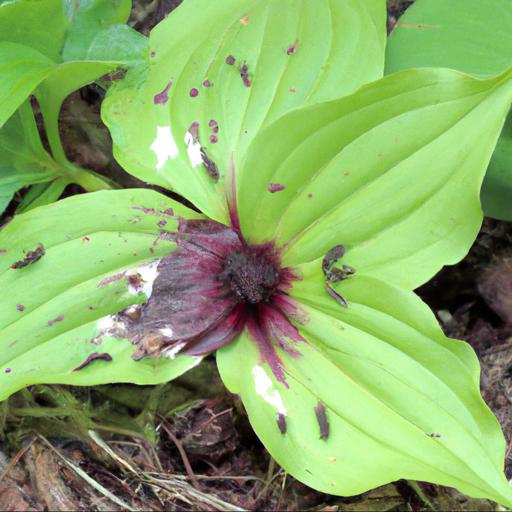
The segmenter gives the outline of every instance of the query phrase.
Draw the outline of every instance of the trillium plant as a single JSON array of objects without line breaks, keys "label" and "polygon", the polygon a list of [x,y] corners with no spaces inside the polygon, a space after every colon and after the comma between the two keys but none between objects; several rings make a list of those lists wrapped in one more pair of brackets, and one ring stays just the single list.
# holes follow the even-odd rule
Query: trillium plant
[{"label": "trillium plant", "polygon": [[[498,423],[479,395],[479,360],[465,342],[446,338],[429,308],[412,292],[446,265],[456,263],[465,256],[481,225],[480,186],[512,100],[512,69],[485,79],[446,69],[412,69],[384,76],[386,9],[384,0],[186,0],[145,38],[113,23],[90,48],[72,56],[74,85],[99,78],[105,70],[84,78],[80,73],[93,57],[112,73],[101,114],[113,137],[115,157],[127,172],[148,183],[171,190],[188,201],[177,201],[150,189],[105,190],[74,196],[15,216],[0,232],[0,399],[5,399],[21,388],[39,383],[82,385],[125,382],[147,385],[170,381],[214,353],[222,380],[231,392],[240,395],[253,428],[270,453],[286,471],[313,488],[330,494],[353,495],[402,477],[455,487],[464,493],[512,506],[512,490],[503,473],[505,442]],[[45,106],[58,81],[53,76],[70,65],[61,49],[48,56],[27,40],[1,42],[33,56],[17,64],[20,75],[1,87],[26,87],[31,61],[45,59],[44,73],[15,96],[19,107],[31,93]],[[86,170],[75,170],[61,151],[54,128],[52,154],[69,182]],[[64,34],[85,33],[98,2],[67,24]],[[52,3],[20,1],[0,5],[0,17],[10,8]]]}]

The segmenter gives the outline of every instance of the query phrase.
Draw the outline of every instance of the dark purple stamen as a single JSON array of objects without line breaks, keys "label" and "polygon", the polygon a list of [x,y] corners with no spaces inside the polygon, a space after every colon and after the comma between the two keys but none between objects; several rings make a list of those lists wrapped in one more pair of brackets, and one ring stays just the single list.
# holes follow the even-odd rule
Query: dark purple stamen
[{"label": "dark purple stamen", "polygon": [[25,306],[22,304],[17,304],[16,307],[17,311],[22,312],[25,310]]},{"label": "dark purple stamen", "polygon": [[12,369],[10,368],[5,368],[4,371],[4,373],[8,374],[12,372]]},{"label": "dark purple stamen", "polygon": [[214,144],[218,142],[218,140],[217,136],[213,135],[210,135],[209,139],[212,144]]},{"label": "dark purple stamen", "polygon": [[190,91],[189,95],[194,98],[198,96],[199,94],[199,90],[196,88],[192,88]]},{"label": "dark purple stamen", "polygon": [[211,127],[216,127],[218,125],[217,121],[212,119],[212,120],[209,121],[208,125]]},{"label": "dark purple stamen", "polygon": [[139,322],[132,327],[137,331],[131,339],[138,348],[133,357],[137,360],[147,355],[182,354],[200,356],[218,349],[232,341],[247,327],[249,335],[258,346],[262,363],[268,364],[276,379],[287,387],[284,364],[279,351],[291,357],[300,357],[299,345],[306,342],[291,321],[301,322],[305,320],[294,300],[286,294],[293,280],[299,279],[290,268],[281,268],[279,253],[272,244],[250,245],[244,240],[239,231],[210,220],[181,220],[177,232],[162,231],[160,236],[176,242],[179,249],[161,260],[151,296],[142,308]]},{"label": "dark purple stamen", "polygon": [[208,80],[204,80],[202,84],[204,88],[209,88],[213,86],[212,82],[210,82],[210,80],[206,79]]},{"label": "dark purple stamen", "polygon": [[326,412],[326,408],[324,404],[319,401],[314,410],[320,430],[320,440],[324,440],[328,438],[330,431],[329,424],[327,418]]},{"label": "dark purple stamen", "polygon": [[113,359],[111,355],[107,353],[93,353],[86,358],[86,360],[77,367],[72,370],[74,372],[81,370],[87,366],[91,363],[96,360],[102,360],[107,362],[111,362]]},{"label": "dark purple stamen", "polygon": [[154,104],[163,104],[167,103],[168,99],[168,93],[173,83],[172,79],[165,87],[163,91],[159,93],[154,96]]},{"label": "dark purple stamen", "polygon": [[226,59],[226,64],[230,65],[234,65],[236,61],[235,57],[231,55],[229,55]]}]

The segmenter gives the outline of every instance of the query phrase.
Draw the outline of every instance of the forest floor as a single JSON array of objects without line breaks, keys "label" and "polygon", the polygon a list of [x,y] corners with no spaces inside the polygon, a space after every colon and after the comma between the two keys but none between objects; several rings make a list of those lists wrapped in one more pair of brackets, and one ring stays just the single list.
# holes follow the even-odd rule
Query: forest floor
[{"label": "forest floor", "polygon": [[[225,390],[217,373],[213,357],[178,380],[161,386],[110,385],[91,388],[71,388],[63,386],[34,386],[17,394],[0,406],[0,510],[297,510],[346,511],[497,510],[497,505],[488,501],[470,499],[451,489],[426,484],[401,481],[381,487],[355,498],[342,498],[316,492],[296,481],[274,463],[251,429],[240,401]],[[418,292],[435,312],[447,335],[466,340],[475,348],[482,364],[482,393],[508,434],[512,430],[512,225],[487,219],[469,255],[458,265],[446,268]],[[124,173],[113,160],[109,135],[99,120],[100,97],[97,88],[89,86],[67,99],[62,116],[62,128],[69,157],[80,164],[112,177],[124,186],[141,186],[140,182]],[[181,0],[134,1],[132,24],[145,33],[177,5]],[[390,29],[411,1],[388,0],[388,25]],[[507,476],[512,477],[511,443],[508,437]],[[75,186],[66,190],[68,196],[82,191]]]}]

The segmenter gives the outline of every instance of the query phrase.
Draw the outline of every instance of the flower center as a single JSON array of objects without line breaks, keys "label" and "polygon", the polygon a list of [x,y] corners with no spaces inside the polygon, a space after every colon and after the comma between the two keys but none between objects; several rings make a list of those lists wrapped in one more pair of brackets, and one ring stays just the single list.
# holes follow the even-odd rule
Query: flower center
[{"label": "flower center", "polygon": [[268,301],[274,294],[280,282],[280,275],[277,264],[272,261],[272,256],[268,254],[268,248],[257,246],[255,247],[247,246],[236,250],[227,254],[224,259],[223,270],[220,276],[222,280],[228,284],[242,302],[252,304],[256,304]]}]

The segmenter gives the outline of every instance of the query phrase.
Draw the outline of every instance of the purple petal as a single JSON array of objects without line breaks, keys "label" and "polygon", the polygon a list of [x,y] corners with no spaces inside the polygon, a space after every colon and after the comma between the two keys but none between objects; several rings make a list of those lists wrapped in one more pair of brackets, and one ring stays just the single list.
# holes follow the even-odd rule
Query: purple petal
[{"label": "purple petal", "polygon": [[208,332],[195,340],[191,341],[183,352],[188,355],[195,356],[204,355],[220,348],[227,344],[240,335],[246,322],[246,310],[245,306],[240,304],[231,311],[228,316],[218,323]]}]

